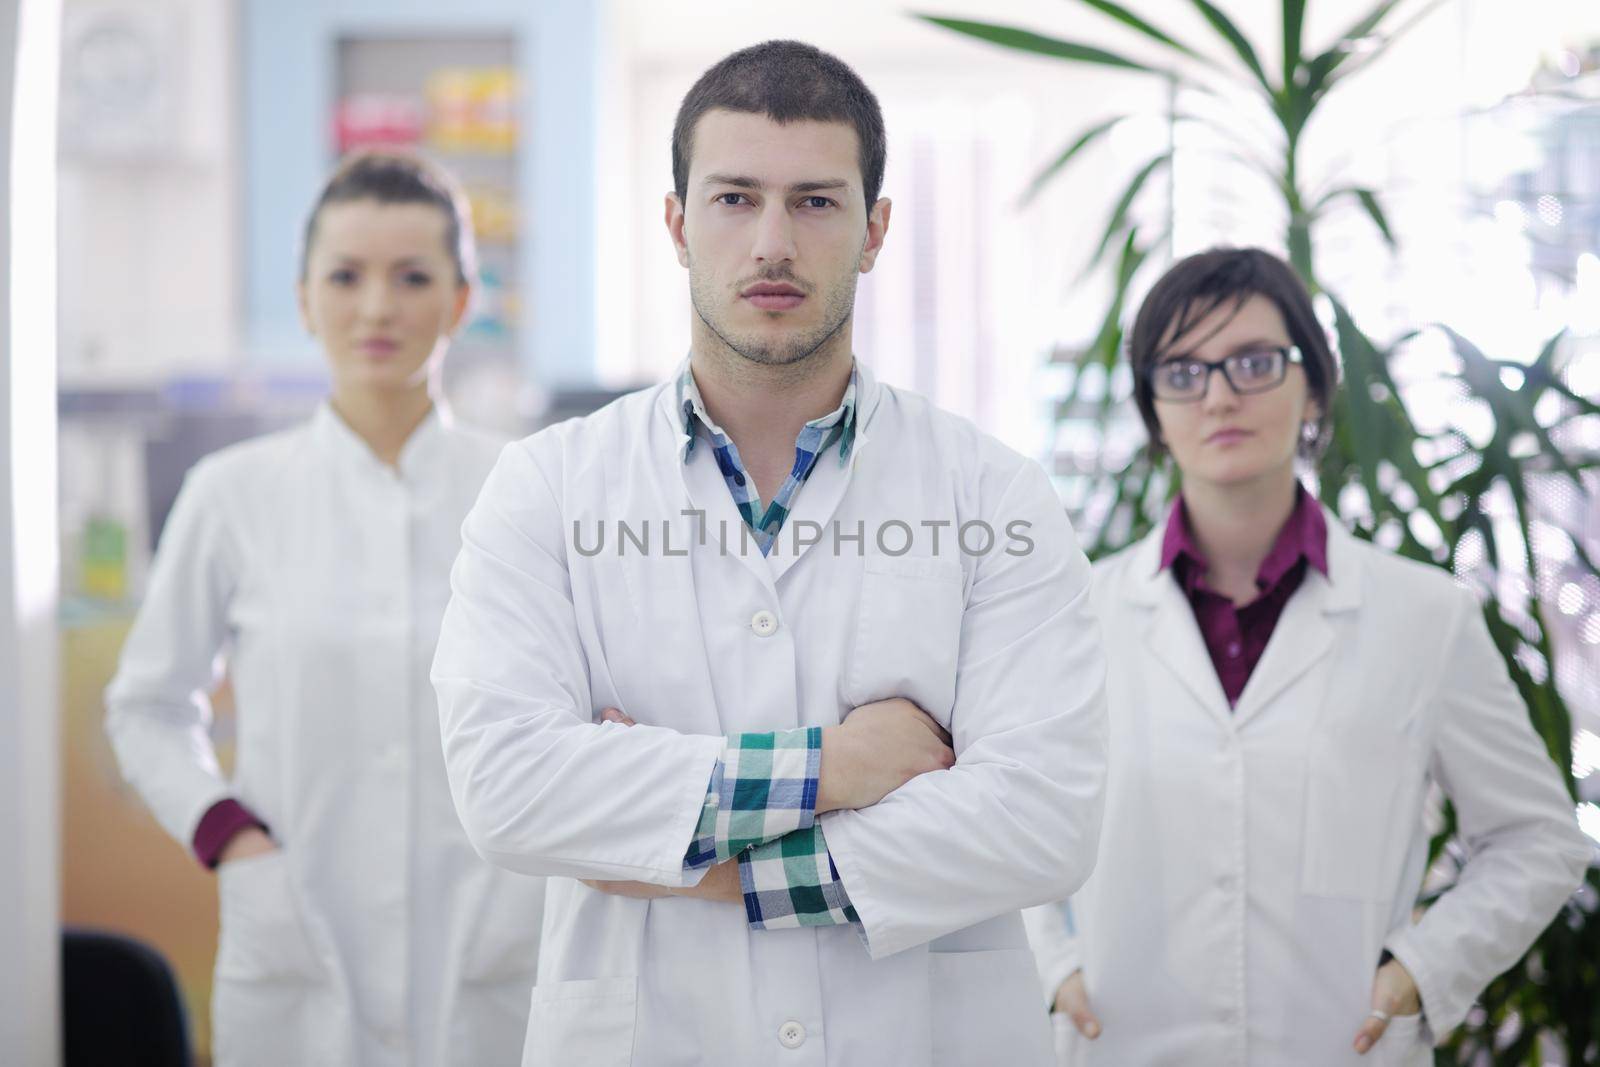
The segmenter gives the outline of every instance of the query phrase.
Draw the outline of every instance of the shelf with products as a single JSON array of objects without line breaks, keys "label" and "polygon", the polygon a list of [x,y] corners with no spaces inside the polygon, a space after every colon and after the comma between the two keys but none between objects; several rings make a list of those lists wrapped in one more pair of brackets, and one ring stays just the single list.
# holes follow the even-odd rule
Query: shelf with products
[{"label": "shelf with products", "polygon": [[350,35],[339,38],[336,51],[338,97],[332,117],[332,144],[338,155],[364,147],[397,147],[420,151],[449,169],[460,182],[470,205],[479,251],[477,292],[464,338],[517,350],[521,331],[518,264],[524,257],[524,234],[517,200],[519,140],[517,42],[513,33],[427,36]]},{"label": "shelf with products", "polygon": [[312,375],[261,377],[177,375],[162,379],[119,383],[64,382],[58,392],[59,517],[63,623],[68,624],[127,616],[141,594],[155,544],[187,471],[200,457],[235,442],[299,422],[307,416],[327,390],[324,378]]}]

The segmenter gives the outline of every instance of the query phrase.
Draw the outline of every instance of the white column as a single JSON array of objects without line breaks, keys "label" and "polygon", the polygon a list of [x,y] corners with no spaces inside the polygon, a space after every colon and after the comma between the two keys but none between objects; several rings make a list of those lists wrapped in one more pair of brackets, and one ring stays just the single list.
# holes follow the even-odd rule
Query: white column
[{"label": "white column", "polygon": [[[521,58],[532,84],[532,174],[525,182],[528,198],[522,206],[527,248],[530,303],[526,320],[532,335],[535,380],[544,388],[591,385],[595,382],[597,214],[616,208],[599,200],[596,141],[599,112],[599,35],[604,5],[586,0],[546,0],[539,4],[536,39]],[[608,301],[607,314],[627,316],[631,310]]]},{"label": "white column", "polygon": [[29,1067],[59,1063],[59,774],[56,632],[58,574],[55,352],[56,319],[55,162],[60,0],[0,0],[0,203],[6,255],[0,259],[0,527],[0,1061]]}]

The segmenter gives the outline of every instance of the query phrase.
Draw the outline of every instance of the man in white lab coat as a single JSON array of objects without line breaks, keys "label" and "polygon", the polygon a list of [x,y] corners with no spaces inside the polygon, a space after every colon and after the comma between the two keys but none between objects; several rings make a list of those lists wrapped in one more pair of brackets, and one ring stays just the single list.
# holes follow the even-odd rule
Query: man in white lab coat
[{"label": "man in white lab coat", "polygon": [[882,117],[871,93],[840,60],[796,42],[769,42],[731,55],[706,72],[684,99],[675,130],[666,224],[691,286],[692,354],[672,380],[507,447],[466,524],[433,673],[452,792],[467,835],[485,857],[517,871],[552,876],[524,1064],[1024,1064],[1050,1061],[1049,1037],[1018,908],[1061,896],[1086,878],[1097,848],[1105,759],[1102,649],[1087,603],[1088,566],[1041,468],[919,397],[878,383],[851,352],[851,317],[857,275],[870,270],[888,231]]}]

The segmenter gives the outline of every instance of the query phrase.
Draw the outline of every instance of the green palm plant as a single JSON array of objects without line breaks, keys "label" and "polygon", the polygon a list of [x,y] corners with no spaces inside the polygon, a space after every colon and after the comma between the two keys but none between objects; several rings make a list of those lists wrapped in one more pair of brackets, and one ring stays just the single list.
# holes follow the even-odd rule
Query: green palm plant
[{"label": "green palm plant", "polygon": [[[1328,46],[1308,52],[1302,39],[1307,0],[1281,0],[1281,62],[1274,78],[1254,44],[1220,8],[1207,0],[1188,0],[1211,33],[1212,56],[1112,0],[1073,0],[1154,46],[1167,62],[1138,60],[1095,44],[1065,40],[1013,26],[923,14],[919,19],[1001,48],[1160,79],[1169,86],[1168,123],[1197,123],[1273,188],[1282,208],[1284,250],[1299,275],[1330,303],[1346,381],[1335,404],[1335,434],[1317,469],[1319,495],[1358,536],[1378,539],[1408,556],[1459,570],[1479,553],[1492,574],[1505,569],[1528,576],[1526,600],[1504,601],[1491,581],[1483,610],[1494,640],[1574,798],[1571,716],[1556,686],[1533,534],[1538,491],[1555,481],[1585,494],[1585,479],[1600,460],[1561,446],[1578,420],[1600,417],[1600,406],[1563,384],[1562,337],[1552,338],[1533,361],[1493,358],[1448,327],[1433,326],[1458,359],[1454,378],[1463,400],[1488,409],[1493,423],[1488,440],[1475,441],[1456,428],[1422,429],[1392,369],[1397,354],[1418,330],[1381,344],[1362,331],[1342,301],[1318,281],[1314,239],[1332,212],[1354,206],[1393,250],[1397,244],[1376,189],[1306,175],[1299,161],[1307,129],[1329,98],[1439,4],[1381,0]],[[1437,1056],[1445,1064],[1532,1064],[1541,1062],[1541,1044],[1563,1047],[1568,1064],[1600,1064],[1600,871],[1591,868],[1587,884],[1523,959],[1486,989],[1478,1011]],[[1076,357],[1073,384],[1060,410],[1080,412],[1084,381],[1113,382],[1136,279],[1165,262],[1172,220],[1140,217],[1141,192],[1175,162],[1170,144],[1138,167],[1115,200],[1087,267],[1109,267],[1114,291],[1094,340]],[[1100,475],[1091,495],[1101,504],[1086,539],[1095,555],[1120,548],[1149,531],[1176,485],[1172,471],[1142,452]],[[1025,187],[1024,200],[1032,199],[1132,114],[1098,121],[1074,137]],[[1210,118],[1177,112],[1179,90],[1219,100],[1252,99],[1272,117],[1271,158],[1262,156],[1261,139],[1241,107]],[[1101,428],[1125,413],[1129,386],[1106,388],[1093,408]],[[1433,844],[1445,867],[1456,854],[1448,809],[1445,829]],[[1597,573],[1578,538],[1572,539],[1573,566]],[[1508,501],[1513,522],[1492,521],[1501,501]]]}]

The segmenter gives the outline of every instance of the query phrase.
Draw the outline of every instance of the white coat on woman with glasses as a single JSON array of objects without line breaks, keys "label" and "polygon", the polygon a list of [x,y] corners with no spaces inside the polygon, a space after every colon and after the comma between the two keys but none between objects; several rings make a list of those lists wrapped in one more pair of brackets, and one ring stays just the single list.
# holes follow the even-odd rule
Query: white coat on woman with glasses
[{"label": "white coat on woman with glasses", "polygon": [[[1404,559],[1352,536],[1297,484],[1293,462],[1322,436],[1338,373],[1304,290],[1282,262],[1255,250],[1223,250],[1182,261],[1152,290],[1131,336],[1144,421],[1182,471],[1182,498],[1149,536],[1095,566],[1092,593],[1107,649],[1111,763],[1098,866],[1072,900],[1024,913],[1055,1017],[1060,1061],[1077,1065],[1246,1065],[1431,1064],[1431,1046],[1460,1024],[1481,988],[1524,953],[1580,881],[1593,849],[1576,825],[1573,804],[1487,631],[1476,597],[1443,570]],[[1453,802],[1467,859],[1454,886],[1423,913],[1415,909],[1430,845],[1423,812],[1439,790]]]}]

